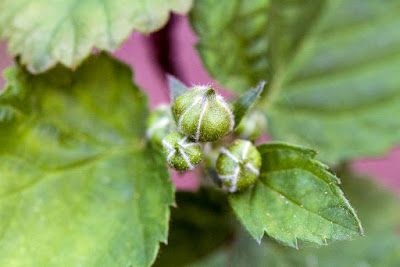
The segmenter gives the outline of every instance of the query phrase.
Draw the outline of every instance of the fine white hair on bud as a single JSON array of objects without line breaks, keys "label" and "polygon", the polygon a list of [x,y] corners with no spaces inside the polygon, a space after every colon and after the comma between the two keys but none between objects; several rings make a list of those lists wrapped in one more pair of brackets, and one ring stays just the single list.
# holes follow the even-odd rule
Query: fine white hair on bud
[{"label": "fine white hair on bud", "polygon": [[181,133],[177,132],[173,132],[163,139],[162,143],[167,161],[170,167],[176,170],[181,171],[190,170],[194,169],[197,164],[201,161],[202,156],[202,152],[199,144],[194,142],[193,142]]},{"label": "fine white hair on bud", "polygon": [[217,172],[224,188],[231,192],[241,191],[247,188],[255,182],[259,176],[261,164],[261,156],[257,149],[250,141],[237,139],[228,149],[222,148],[219,156],[217,160]]},{"label": "fine white hair on bud", "polygon": [[174,112],[177,122],[179,131],[196,141],[207,142],[213,142],[222,138],[234,129],[234,116],[228,103],[219,95],[213,90],[212,86],[197,86],[192,88],[187,92],[178,98],[176,100],[174,104]]}]

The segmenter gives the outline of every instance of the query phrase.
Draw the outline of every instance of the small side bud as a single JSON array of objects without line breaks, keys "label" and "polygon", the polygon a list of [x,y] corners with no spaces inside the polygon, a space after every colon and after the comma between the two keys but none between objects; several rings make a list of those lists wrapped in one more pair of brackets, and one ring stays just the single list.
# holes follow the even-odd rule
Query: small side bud
[{"label": "small side bud", "polygon": [[217,171],[222,183],[223,187],[227,188],[231,192],[241,191],[247,188],[255,182],[259,176],[259,173],[261,165],[261,156],[259,152],[256,148],[250,141],[237,139],[228,149],[222,148],[217,161]]},{"label": "small side bud", "polygon": [[162,146],[162,140],[173,130],[175,130],[175,123],[172,114],[171,107],[166,105],[160,105],[154,110],[150,113],[147,122],[147,130],[146,135],[149,140],[155,144],[160,147]]},{"label": "small side bud", "polygon": [[245,139],[249,140],[253,142],[259,138],[266,129],[267,127],[267,121],[265,116],[260,112],[253,112],[243,117],[243,118],[238,126],[234,131],[234,135],[238,137],[238,138]]},{"label": "small side bud", "polygon": [[191,142],[188,138],[181,133],[177,132],[171,132],[162,142],[165,156],[167,157],[167,161],[170,167],[176,170],[181,171],[190,170],[194,169],[197,164],[201,161],[202,156],[202,152],[200,147],[198,143]]},{"label": "small side bud", "polygon": [[206,86],[198,86],[191,89],[176,100],[174,104],[174,111],[179,130],[196,141],[207,142],[213,142],[222,138],[233,130],[234,122],[234,117],[231,109],[227,102],[210,87]]}]

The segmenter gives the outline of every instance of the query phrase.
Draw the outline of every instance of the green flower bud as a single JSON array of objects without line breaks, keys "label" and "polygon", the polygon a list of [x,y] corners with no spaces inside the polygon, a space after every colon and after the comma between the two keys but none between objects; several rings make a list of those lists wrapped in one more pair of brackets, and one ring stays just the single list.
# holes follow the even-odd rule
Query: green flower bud
[{"label": "green flower bud", "polygon": [[238,126],[234,131],[234,134],[238,137],[242,139],[245,139],[250,140],[254,142],[256,140],[260,137],[264,130],[266,130],[267,124],[266,117],[260,112],[253,112],[243,117],[243,118]]},{"label": "green flower bud", "polygon": [[164,153],[167,158],[167,161],[170,167],[176,170],[182,171],[187,170],[191,170],[201,161],[202,155],[201,149],[198,143],[191,142],[187,137],[182,134],[178,132],[171,132],[162,142],[164,149]]},{"label": "green flower bud", "polygon": [[204,142],[213,142],[220,139],[233,130],[234,122],[234,117],[230,107],[223,99],[221,96],[215,93],[211,86],[198,86],[191,89],[176,100],[174,106],[175,117],[180,131],[194,140]]},{"label": "green flower bud", "polygon": [[172,115],[171,107],[166,105],[160,105],[154,110],[150,113],[147,122],[147,133],[146,131],[147,138],[157,145],[161,147],[162,145],[162,140],[173,130],[175,130],[175,122]]},{"label": "green flower bud", "polygon": [[237,139],[228,149],[222,148],[217,161],[217,171],[220,179],[221,179],[223,186],[229,190],[229,192],[234,192],[244,190],[254,183],[258,178],[261,165],[261,156],[257,149],[250,141]]}]

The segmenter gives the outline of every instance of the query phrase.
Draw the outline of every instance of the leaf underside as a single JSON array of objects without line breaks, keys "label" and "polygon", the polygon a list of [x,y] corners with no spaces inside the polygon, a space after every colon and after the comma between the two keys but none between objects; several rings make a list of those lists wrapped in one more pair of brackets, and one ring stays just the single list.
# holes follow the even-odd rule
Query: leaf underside
[{"label": "leaf underside", "polygon": [[[349,1],[335,1],[327,2],[309,27],[308,31],[299,41],[297,53],[287,68],[283,67],[281,81],[277,81],[281,86],[270,108],[266,112],[273,137],[315,148],[321,152],[320,159],[330,163],[336,163],[342,160],[348,160],[356,157],[378,155],[384,153],[400,140],[400,78],[398,74],[400,63],[400,1],[351,0]],[[273,1],[277,9],[286,9],[277,1]],[[274,37],[278,37],[279,20],[275,26],[277,33]],[[276,66],[277,74],[284,63]],[[286,53],[281,58],[291,58]],[[292,30],[296,30],[296,24],[293,24]],[[306,10],[299,9],[300,14]],[[300,23],[297,19],[293,23]],[[269,52],[274,55],[275,50]]]},{"label": "leaf underside", "polygon": [[237,0],[229,4],[222,1],[205,0],[196,2],[191,14],[191,23],[199,38],[198,48],[204,64],[213,77],[223,85],[233,90],[242,90],[250,87],[244,85],[259,80],[268,80],[264,101],[258,101],[268,118],[269,130],[273,138],[314,148],[320,152],[318,157],[325,162],[332,164],[358,157],[378,155],[385,153],[395,144],[400,142],[400,79],[399,73],[400,59],[400,2],[396,0],[383,1],[373,0],[294,1],[290,0],[252,1]]},{"label": "leaf underside", "polygon": [[267,57],[265,50],[267,45],[267,32],[265,31],[268,20],[267,17],[269,0],[255,0],[251,1],[239,0],[226,1],[210,0],[204,0],[200,1],[195,1],[194,6],[190,15],[191,24],[199,39],[196,46],[205,67],[211,76],[217,79],[219,84],[231,90],[239,92],[244,92],[262,80],[269,82],[270,78]]},{"label": "leaf underside", "polygon": [[265,231],[271,237],[283,244],[298,248],[304,243],[310,243],[320,245],[326,245],[329,240],[344,240],[363,234],[361,224],[354,210],[349,203],[338,186],[340,182],[338,178],[327,171],[327,167],[314,159],[315,152],[301,147],[296,147],[281,143],[271,143],[257,146],[262,158],[262,165],[259,179],[253,187],[241,193],[230,195],[230,202],[234,211],[244,226],[256,240],[261,241]]},{"label": "leaf underside", "polygon": [[58,63],[71,67],[76,67],[89,55],[94,47],[102,50],[113,51],[135,30],[146,34],[156,31],[166,24],[171,11],[181,14],[187,13],[192,4],[192,0],[166,0],[162,1],[152,0],[137,1],[119,0],[68,0],[62,1],[40,0],[1,0],[0,5],[0,38],[8,38],[8,47],[13,56],[21,56],[21,61],[32,73],[43,72]]},{"label": "leaf underside", "polygon": [[169,206],[174,203],[174,190],[163,157],[157,152],[147,149],[143,139],[147,112],[146,96],[132,82],[132,75],[129,68],[106,55],[101,54],[92,57],[74,72],[59,67],[44,75],[32,76],[17,66],[6,71],[8,83],[0,95],[0,125],[2,132],[0,139],[0,247],[0,266],[148,266],[155,260],[160,241],[166,242],[167,237],[169,214]]}]

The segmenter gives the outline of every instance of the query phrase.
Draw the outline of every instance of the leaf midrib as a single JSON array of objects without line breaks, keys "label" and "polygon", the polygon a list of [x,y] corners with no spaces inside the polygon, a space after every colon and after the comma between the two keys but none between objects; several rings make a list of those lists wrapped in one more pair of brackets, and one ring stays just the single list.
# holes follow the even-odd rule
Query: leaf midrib
[{"label": "leaf midrib", "polygon": [[337,119],[342,116],[347,117],[352,116],[350,117],[355,117],[360,115],[364,115],[366,113],[371,113],[371,110],[378,109],[383,106],[387,107],[390,106],[395,106],[400,98],[400,94],[397,95],[395,91],[393,94],[379,100],[375,100],[371,103],[365,103],[356,107],[351,107],[339,109],[331,110],[323,109],[319,109],[316,107],[309,107],[301,105],[288,105],[285,103],[276,103],[272,106],[279,109],[284,110],[292,114],[294,109],[296,109],[296,113],[308,114],[312,113],[312,116],[321,117],[333,117]]},{"label": "leaf midrib", "polygon": [[[285,194],[274,188],[270,185],[261,179],[259,179],[261,184],[267,187],[271,190],[281,195],[286,199],[292,203],[296,205],[302,209],[323,219],[328,222],[332,223],[350,231],[354,231],[354,229],[351,229],[340,224],[339,223],[324,217],[319,214],[314,212],[310,210],[305,206],[301,207],[301,205],[295,201],[290,198],[288,198]],[[279,170],[275,171],[271,171],[273,172],[277,172],[286,171],[284,170]],[[360,227],[358,227],[360,231],[361,233],[361,231]],[[294,169],[300,169],[298,168],[291,168]],[[289,170],[291,169],[287,169],[285,170]],[[357,221],[356,221],[358,225],[359,225]],[[348,207],[346,206],[345,206],[346,208]]]},{"label": "leaf midrib", "polygon": [[[128,146],[117,146],[113,148],[108,150],[89,157],[85,159],[74,162],[67,165],[62,166],[54,168],[45,168],[33,165],[34,167],[40,171],[40,177],[23,186],[21,186],[1,195],[0,196],[0,200],[4,200],[4,199],[23,192],[32,188],[46,180],[51,176],[62,172],[69,171],[83,167],[90,166],[119,154],[128,154],[133,152],[137,152],[144,148],[144,142],[138,144],[134,143]],[[56,176],[55,179],[62,178],[62,176]],[[9,156],[13,156],[11,153]]]}]

